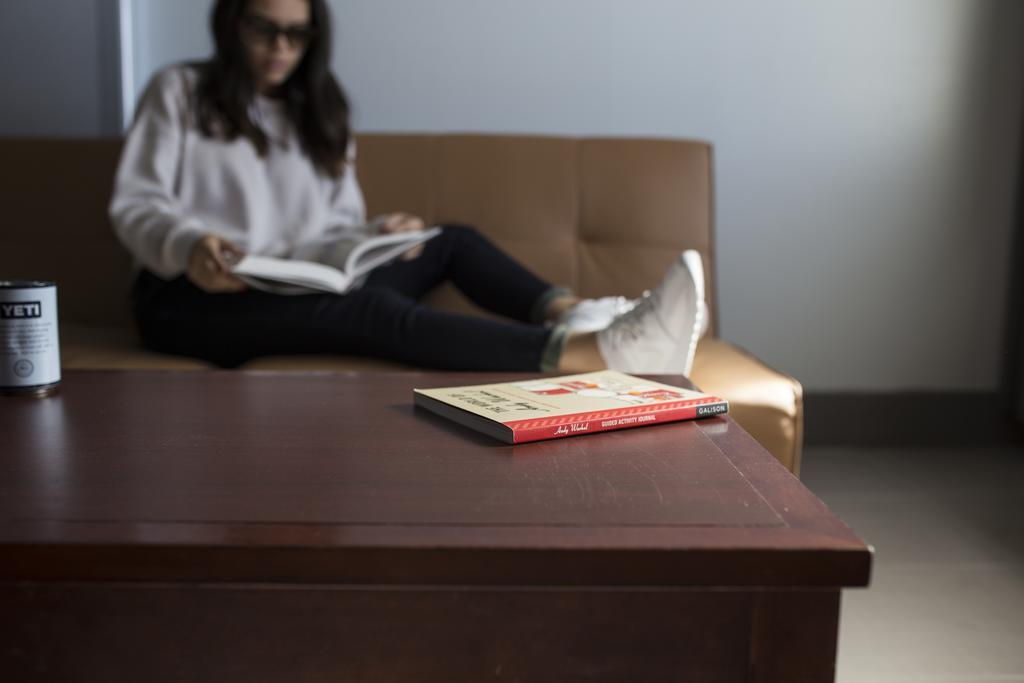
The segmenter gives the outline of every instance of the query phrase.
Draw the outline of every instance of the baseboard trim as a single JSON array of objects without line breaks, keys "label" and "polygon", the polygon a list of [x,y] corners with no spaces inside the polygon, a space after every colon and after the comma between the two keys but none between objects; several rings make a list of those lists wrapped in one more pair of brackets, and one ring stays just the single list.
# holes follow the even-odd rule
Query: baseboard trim
[{"label": "baseboard trim", "polygon": [[910,392],[888,393],[840,393],[811,391],[804,395],[805,424],[804,443],[809,446],[821,446],[984,445],[1024,444],[1024,428],[1013,420],[1008,399],[1000,392]]}]

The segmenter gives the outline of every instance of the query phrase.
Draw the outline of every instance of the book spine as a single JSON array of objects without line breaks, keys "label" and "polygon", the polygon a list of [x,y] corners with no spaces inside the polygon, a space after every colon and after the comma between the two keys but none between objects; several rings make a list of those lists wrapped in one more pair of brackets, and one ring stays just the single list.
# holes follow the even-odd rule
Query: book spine
[{"label": "book spine", "polygon": [[596,413],[565,416],[557,420],[527,420],[504,424],[512,430],[514,444],[622,429],[722,415],[728,412],[728,402],[717,398],[709,398],[699,401],[691,401],[673,407],[651,406],[649,410],[610,411],[603,413]]}]

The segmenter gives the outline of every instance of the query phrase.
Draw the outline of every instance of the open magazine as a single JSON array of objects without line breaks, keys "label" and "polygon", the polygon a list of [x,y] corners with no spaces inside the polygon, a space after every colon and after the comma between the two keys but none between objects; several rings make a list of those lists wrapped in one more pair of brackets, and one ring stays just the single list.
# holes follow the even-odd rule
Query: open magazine
[{"label": "open magazine", "polygon": [[370,271],[395,259],[413,247],[441,234],[441,227],[434,227],[424,231],[393,233],[371,237],[359,243],[347,256],[343,269],[317,262],[262,256],[247,254],[232,267],[232,273],[244,282],[254,288],[279,294],[305,294],[325,292],[343,294]]}]

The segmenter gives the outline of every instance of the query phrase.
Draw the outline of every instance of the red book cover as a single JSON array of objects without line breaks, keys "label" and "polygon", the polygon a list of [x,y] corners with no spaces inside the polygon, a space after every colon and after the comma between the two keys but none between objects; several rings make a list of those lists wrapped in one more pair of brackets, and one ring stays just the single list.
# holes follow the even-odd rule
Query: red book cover
[{"label": "red book cover", "polygon": [[663,384],[613,371],[600,371],[577,375],[484,385],[413,390],[416,405],[509,443],[519,443],[721,415],[728,411],[728,403],[718,397],[695,391]]}]

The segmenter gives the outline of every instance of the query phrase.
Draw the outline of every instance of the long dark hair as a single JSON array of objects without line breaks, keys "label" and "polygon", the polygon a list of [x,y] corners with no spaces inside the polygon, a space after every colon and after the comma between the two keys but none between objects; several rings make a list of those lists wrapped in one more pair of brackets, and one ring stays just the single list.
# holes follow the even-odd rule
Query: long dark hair
[{"label": "long dark hair", "polygon": [[[324,0],[309,0],[313,36],[295,70],[280,89],[287,113],[297,130],[302,146],[317,167],[328,175],[339,177],[343,171],[346,149],[351,135],[349,103],[340,85],[330,72],[331,30],[329,13]],[[212,59],[199,65],[200,71],[197,93],[197,111],[200,130],[207,136],[221,135],[230,140],[242,136],[250,140],[262,157],[268,150],[268,135],[249,117],[249,106],[255,95],[255,87],[247,66],[239,26],[249,0],[217,0],[211,12],[210,20],[216,51]]]}]

